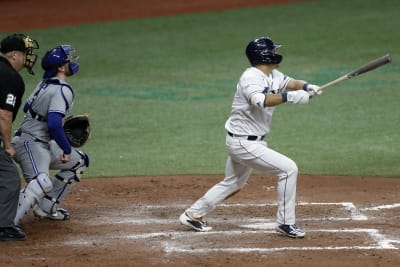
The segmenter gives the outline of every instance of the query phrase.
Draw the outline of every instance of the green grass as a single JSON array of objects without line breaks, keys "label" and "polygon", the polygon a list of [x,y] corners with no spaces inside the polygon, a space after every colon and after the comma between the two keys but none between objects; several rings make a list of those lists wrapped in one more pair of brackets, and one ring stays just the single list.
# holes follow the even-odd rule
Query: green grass
[{"label": "green grass", "polygon": [[[307,106],[282,105],[275,110],[271,133],[267,139],[269,146],[294,159],[298,163],[301,174],[367,175],[400,177],[399,107],[400,63],[398,63],[400,42],[398,13],[400,2],[396,0],[361,0],[339,1],[322,0],[308,2],[194,14],[122,21],[30,31],[30,35],[39,40],[42,54],[48,49],[61,43],[67,43],[76,47],[80,55],[81,72],[70,80],[76,91],[75,113],[89,112],[92,119],[92,140],[83,148],[91,157],[91,166],[85,176],[115,176],[181,174],[223,174],[226,159],[224,123],[228,116],[237,80],[248,64],[243,51],[248,42],[258,36],[268,35],[283,46],[280,51],[285,56],[280,70],[291,76],[322,85],[389,51],[394,59],[392,63],[372,72],[331,87]],[[26,98],[40,79],[41,71],[38,64],[34,78],[24,75],[27,86]],[[18,122],[23,114],[19,113]]]}]

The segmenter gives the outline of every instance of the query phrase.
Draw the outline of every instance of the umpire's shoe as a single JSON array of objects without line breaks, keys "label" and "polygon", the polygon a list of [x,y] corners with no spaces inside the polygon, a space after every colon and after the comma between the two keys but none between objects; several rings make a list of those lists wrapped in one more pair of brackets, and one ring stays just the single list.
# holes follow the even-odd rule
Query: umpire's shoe
[{"label": "umpire's shoe", "polygon": [[0,230],[0,241],[19,241],[26,240],[26,236],[25,234],[20,227],[14,226],[12,227],[1,227]]},{"label": "umpire's shoe", "polygon": [[301,229],[296,226],[295,224],[291,225],[281,224],[282,225],[278,225],[276,228],[277,231],[286,235],[292,238],[302,238],[305,236],[305,232]]},{"label": "umpire's shoe", "polygon": [[204,232],[212,230],[212,227],[208,226],[201,218],[194,218],[190,216],[187,212],[185,212],[181,214],[179,218],[181,224],[185,225],[197,231]]}]

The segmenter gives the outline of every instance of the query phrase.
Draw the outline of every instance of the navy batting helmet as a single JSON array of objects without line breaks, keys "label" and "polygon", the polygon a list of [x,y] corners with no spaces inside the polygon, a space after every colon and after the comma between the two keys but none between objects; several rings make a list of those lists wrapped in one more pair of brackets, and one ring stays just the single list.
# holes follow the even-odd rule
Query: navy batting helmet
[{"label": "navy batting helmet", "polygon": [[254,40],[249,43],[246,48],[246,55],[250,62],[253,67],[260,64],[279,64],[282,60],[283,56],[275,53],[277,51],[275,50],[282,46],[278,44],[274,44],[272,40],[268,37],[262,37]]},{"label": "navy batting helmet", "polygon": [[61,45],[57,47],[50,50],[43,56],[41,64],[45,72],[43,76],[44,79],[51,78],[57,74],[57,68],[69,62],[69,68],[72,75],[79,71],[79,63],[77,62],[80,56],[75,55],[75,50],[69,45]]}]

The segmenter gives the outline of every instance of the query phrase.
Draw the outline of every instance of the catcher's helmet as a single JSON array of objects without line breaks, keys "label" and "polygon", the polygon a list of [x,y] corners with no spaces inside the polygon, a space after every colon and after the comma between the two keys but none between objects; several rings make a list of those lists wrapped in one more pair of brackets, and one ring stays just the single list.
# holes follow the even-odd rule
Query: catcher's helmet
[{"label": "catcher's helmet", "polygon": [[282,46],[278,44],[274,44],[272,40],[268,37],[262,37],[254,40],[249,43],[246,48],[246,55],[250,62],[252,66],[263,64],[279,64],[282,60],[283,56],[275,53],[276,49]]},{"label": "catcher's helmet", "polygon": [[27,69],[29,73],[33,75],[34,73],[32,69],[36,61],[38,56],[33,53],[33,49],[38,49],[39,47],[38,42],[30,37],[20,33],[15,33],[8,36],[1,41],[0,46],[0,51],[4,54],[13,51],[18,51],[25,52],[24,65]]},{"label": "catcher's helmet", "polygon": [[57,71],[57,68],[69,62],[69,68],[72,75],[79,71],[79,63],[77,62],[80,56],[75,55],[76,50],[69,45],[61,45],[57,47],[50,50],[46,52],[42,59],[41,65],[45,72],[43,76],[44,79],[50,78],[56,75]]}]

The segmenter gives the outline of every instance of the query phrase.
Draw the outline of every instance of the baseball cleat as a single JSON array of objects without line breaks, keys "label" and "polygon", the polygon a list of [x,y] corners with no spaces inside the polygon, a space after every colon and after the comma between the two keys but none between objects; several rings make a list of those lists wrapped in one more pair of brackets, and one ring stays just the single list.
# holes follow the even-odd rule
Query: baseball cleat
[{"label": "baseball cleat", "polygon": [[190,216],[185,212],[181,214],[179,218],[181,224],[185,225],[195,230],[200,232],[204,232],[212,230],[212,227],[208,226],[201,218],[193,218]]},{"label": "baseball cleat", "polygon": [[34,215],[42,219],[59,220],[68,220],[70,217],[70,215],[68,211],[62,208],[57,209],[57,211],[53,213],[48,213],[42,210],[39,206],[35,206],[33,210]]},{"label": "baseball cleat", "polygon": [[276,228],[277,231],[286,235],[292,238],[302,238],[305,236],[305,232],[301,229],[296,226],[295,224],[291,225],[281,224],[282,225],[278,225]]}]

